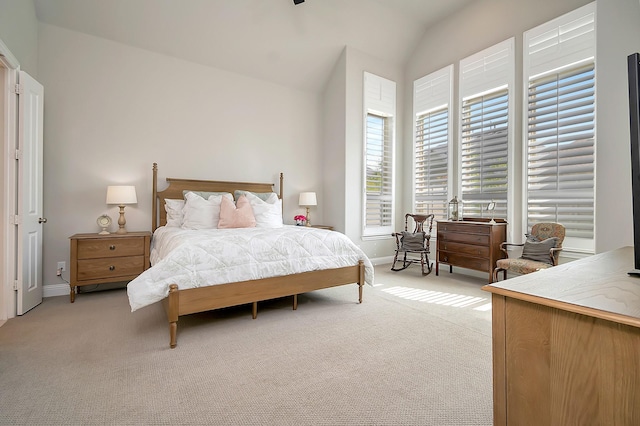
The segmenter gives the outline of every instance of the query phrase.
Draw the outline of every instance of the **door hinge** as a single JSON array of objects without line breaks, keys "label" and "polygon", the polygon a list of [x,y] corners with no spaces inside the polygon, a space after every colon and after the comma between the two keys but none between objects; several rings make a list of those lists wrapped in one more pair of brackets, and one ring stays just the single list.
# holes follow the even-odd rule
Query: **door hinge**
[{"label": "door hinge", "polygon": [[13,286],[13,290],[16,291],[17,291],[19,287],[19,283],[18,280],[14,280]]},{"label": "door hinge", "polygon": [[13,93],[18,94],[22,94],[23,92],[23,85],[19,83],[16,83],[14,87]]},{"label": "door hinge", "polygon": [[15,159],[17,160],[21,160],[23,157],[22,150],[17,149],[15,152]]},{"label": "door hinge", "polygon": [[20,223],[20,216],[18,215],[13,215],[12,218],[13,221],[12,224],[17,225],[21,224]]}]

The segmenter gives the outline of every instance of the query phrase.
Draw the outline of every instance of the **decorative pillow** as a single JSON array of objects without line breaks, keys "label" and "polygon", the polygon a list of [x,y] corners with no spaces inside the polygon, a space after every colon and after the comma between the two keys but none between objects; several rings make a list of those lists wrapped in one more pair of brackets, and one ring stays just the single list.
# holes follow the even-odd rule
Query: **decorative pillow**
[{"label": "decorative pillow", "polygon": [[199,191],[183,190],[183,195],[186,199],[186,194],[190,192],[200,196],[201,197],[206,200],[207,199],[213,195],[215,196],[220,195],[227,195],[231,196],[231,193],[227,192],[219,192]]},{"label": "decorative pillow", "polygon": [[273,192],[259,193],[241,190],[237,190],[235,191],[234,192],[234,197],[237,201],[241,195],[244,195],[251,194],[257,197],[263,201],[270,202],[267,200],[273,199],[274,196],[277,200],[278,198],[277,194]]},{"label": "decorative pillow", "polygon": [[545,263],[553,265],[550,256],[550,249],[556,247],[558,242],[558,237],[552,237],[542,241],[536,242],[529,239],[525,242],[521,258]]},{"label": "decorative pillow", "polygon": [[220,207],[220,217],[218,225],[218,228],[222,229],[229,228],[248,228],[256,226],[256,220],[251,206],[246,196],[240,196],[235,205],[228,198],[223,198]]},{"label": "decorative pillow", "polygon": [[401,247],[406,250],[422,250],[425,248],[424,243],[425,237],[425,233],[421,232],[417,233],[411,233],[403,230],[401,240]]},{"label": "decorative pillow", "polygon": [[230,193],[223,195],[211,195],[207,200],[192,192],[188,192],[185,196],[186,199],[183,211],[183,220],[182,227],[186,229],[213,229],[217,228],[220,214],[220,206],[222,199],[233,200]]},{"label": "decorative pillow", "polygon": [[282,202],[275,193],[270,193],[271,195],[265,200],[261,199],[255,194],[248,192],[244,194],[244,195],[251,205],[256,221],[256,227],[269,228],[276,228],[283,227],[282,208]]},{"label": "decorative pillow", "polygon": [[166,226],[181,227],[183,220],[183,209],[185,204],[185,200],[181,199],[165,199],[166,222]]}]

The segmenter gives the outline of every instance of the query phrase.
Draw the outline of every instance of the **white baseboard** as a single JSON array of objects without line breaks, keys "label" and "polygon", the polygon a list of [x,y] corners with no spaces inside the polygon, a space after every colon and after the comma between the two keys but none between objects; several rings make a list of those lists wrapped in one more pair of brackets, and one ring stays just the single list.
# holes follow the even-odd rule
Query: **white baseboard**
[{"label": "white baseboard", "polygon": [[388,256],[386,257],[372,258],[370,259],[371,263],[375,266],[385,264],[391,264],[393,261],[393,256]]},{"label": "white baseboard", "polygon": [[70,292],[69,284],[60,283],[62,284],[44,285],[43,288],[43,297],[51,297],[62,296],[67,295],[68,296]]}]

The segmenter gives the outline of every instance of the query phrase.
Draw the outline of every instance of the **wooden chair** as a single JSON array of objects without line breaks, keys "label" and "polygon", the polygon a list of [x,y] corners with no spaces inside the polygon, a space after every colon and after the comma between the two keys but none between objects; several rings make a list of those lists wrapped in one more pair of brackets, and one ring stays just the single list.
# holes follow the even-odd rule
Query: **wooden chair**
[{"label": "wooden chair", "polygon": [[[431,272],[433,264],[429,261],[430,245],[430,239],[434,217],[434,214],[424,215],[406,213],[405,218],[405,224],[404,231],[391,234],[395,237],[397,246],[391,270],[396,271],[400,271],[405,269],[410,265],[414,263],[421,263],[422,275],[427,275]],[[412,233],[408,229],[409,216],[413,219],[415,226]],[[402,253],[402,266],[397,268],[398,256]],[[425,263],[428,271],[425,273]]]},{"label": "wooden chair", "polygon": [[[498,282],[498,272],[503,272],[503,279],[507,279],[507,270],[519,274],[526,274],[557,265],[559,253],[562,249],[562,245],[565,235],[565,227],[558,223],[540,223],[533,225],[530,234],[526,234],[527,240],[524,244],[517,244],[505,242],[501,244],[501,250],[506,254],[506,258],[496,261],[496,267],[493,272],[493,281]],[[517,258],[508,258],[507,246],[520,246],[524,248],[521,257]]]}]

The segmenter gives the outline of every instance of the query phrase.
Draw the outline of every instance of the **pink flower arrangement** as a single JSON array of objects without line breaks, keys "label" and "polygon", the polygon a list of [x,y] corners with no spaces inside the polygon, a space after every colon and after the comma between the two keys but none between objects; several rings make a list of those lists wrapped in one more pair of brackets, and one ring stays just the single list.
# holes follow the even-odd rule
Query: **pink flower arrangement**
[{"label": "pink flower arrangement", "polygon": [[302,215],[296,215],[294,218],[294,219],[296,222],[299,221],[306,221],[306,216]]}]

